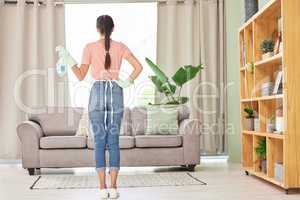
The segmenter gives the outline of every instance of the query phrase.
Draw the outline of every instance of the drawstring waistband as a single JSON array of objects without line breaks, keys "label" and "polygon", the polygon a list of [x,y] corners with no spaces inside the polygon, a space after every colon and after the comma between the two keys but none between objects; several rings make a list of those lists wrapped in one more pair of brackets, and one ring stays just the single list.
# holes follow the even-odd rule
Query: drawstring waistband
[{"label": "drawstring waistband", "polygon": [[113,81],[111,80],[106,80],[105,83],[104,101],[104,108],[105,112],[104,119],[104,129],[107,130],[107,124],[106,124],[108,112],[107,111],[107,89],[109,83],[110,91],[110,95],[111,111],[111,124],[113,124],[113,111],[114,113],[113,104]]}]

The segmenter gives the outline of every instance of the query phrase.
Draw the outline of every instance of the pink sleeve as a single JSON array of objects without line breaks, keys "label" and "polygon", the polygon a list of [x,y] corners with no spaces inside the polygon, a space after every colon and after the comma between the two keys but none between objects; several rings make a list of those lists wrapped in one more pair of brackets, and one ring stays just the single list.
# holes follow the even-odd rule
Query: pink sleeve
[{"label": "pink sleeve", "polygon": [[126,44],[121,43],[121,52],[122,58],[127,58],[131,53],[130,49],[125,45]]},{"label": "pink sleeve", "polygon": [[91,63],[91,52],[89,46],[90,45],[86,45],[83,52],[81,64],[85,64],[90,65]]}]

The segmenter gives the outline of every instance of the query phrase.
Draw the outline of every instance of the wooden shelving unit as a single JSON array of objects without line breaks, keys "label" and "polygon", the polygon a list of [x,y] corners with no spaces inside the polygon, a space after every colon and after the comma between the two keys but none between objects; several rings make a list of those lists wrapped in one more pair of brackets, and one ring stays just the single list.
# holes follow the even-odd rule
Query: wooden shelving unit
[{"label": "wooden shelving unit", "polygon": [[[269,3],[243,25],[239,30],[240,52],[240,95],[242,154],[242,165],[247,175],[251,174],[283,188],[288,192],[289,189],[300,188],[300,113],[300,73],[300,19],[300,0],[270,0]],[[278,19],[280,16],[282,20],[282,38],[283,48],[281,52],[269,58],[263,60],[260,45],[263,40],[273,38],[278,32]],[[267,76],[274,83],[276,78],[275,72],[283,71],[282,93],[268,96],[262,96],[260,90],[263,81]],[[275,115],[276,110],[279,106],[283,108],[284,128],[283,134],[271,133],[267,133],[266,127],[267,121],[270,117]],[[259,122],[259,130],[253,131],[244,130],[243,123],[245,117],[244,108],[249,106],[258,112]],[[262,172],[260,166],[260,161],[256,154],[255,150],[258,142],[262,139],[266,139],[267,153],[266,157],[267,169],[266,173]],[[280,182],[275,176],[275,163],[281,163],[283,168],[282,172],[283,178]],[[247,72],[246,63],[253,63],[254,68],[253,72]]]}]

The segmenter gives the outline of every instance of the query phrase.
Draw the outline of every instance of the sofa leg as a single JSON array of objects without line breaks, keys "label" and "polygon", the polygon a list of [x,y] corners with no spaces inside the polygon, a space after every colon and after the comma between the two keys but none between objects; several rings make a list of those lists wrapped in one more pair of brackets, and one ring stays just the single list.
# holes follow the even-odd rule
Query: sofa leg
[{"label": "sofa leg", "polygon": [[30,176],[31,176],[35,174],[35,169],[33,168],[29,168],[27,169]]},{"label": "sofa leg", "polygon": [[196,170],[195,169],[196,165],[192,164],[191,165],[187,165],[187,170],[192,172]]}]

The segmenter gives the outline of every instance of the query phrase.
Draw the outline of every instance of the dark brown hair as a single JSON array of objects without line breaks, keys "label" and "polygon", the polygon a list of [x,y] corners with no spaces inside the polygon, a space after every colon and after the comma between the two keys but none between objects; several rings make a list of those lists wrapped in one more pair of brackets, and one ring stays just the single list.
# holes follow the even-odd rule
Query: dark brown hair
[{"label": "dark brown hair", "polygon": [[106,70],[110,68],[111,64],[111,58],[109,53],[110,45],[110,37],[114,27],[114,23],[112,18],[108,15],[102,15],[97,18],[97,20],[96,25],[99,30],[101,34],[105,36],[105,68]]}]

